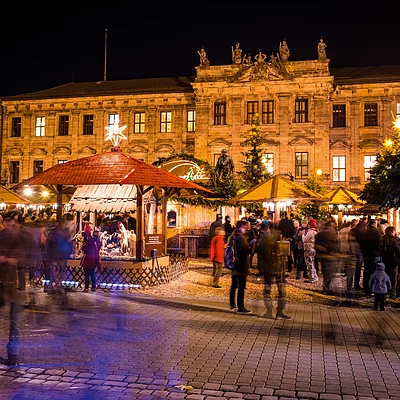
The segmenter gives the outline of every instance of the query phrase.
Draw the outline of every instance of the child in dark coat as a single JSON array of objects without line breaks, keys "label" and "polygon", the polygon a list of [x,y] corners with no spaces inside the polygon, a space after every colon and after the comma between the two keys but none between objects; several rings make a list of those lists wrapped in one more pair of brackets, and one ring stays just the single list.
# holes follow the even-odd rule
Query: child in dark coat
[{"label": "child in dark coat", "polygon": [[381,311],[384,311],[384,303],[386,295],[391,289],[391,284],[389,276],[385,273],[385,265],[382,263],[377,263],[375,272],[371,276],[369,282],[369,287],[374,295],[374,310],[378,310],[378,306]]}]

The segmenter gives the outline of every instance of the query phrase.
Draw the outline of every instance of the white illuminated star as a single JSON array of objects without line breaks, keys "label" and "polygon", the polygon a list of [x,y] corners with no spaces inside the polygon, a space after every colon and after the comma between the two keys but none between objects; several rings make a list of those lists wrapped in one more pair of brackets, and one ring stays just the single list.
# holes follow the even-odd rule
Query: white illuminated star
[{"label": "white illuminated star", "polygon": [[114,147],[117,147],[122,139],[127,139],[127,137],[122,133],[127,127],[126,125],[119,127],[119,125],[120,124],[116,123],[105,127],[107,131],[107,133],[105,139],[106,141],[109,140],[113,143]]}]

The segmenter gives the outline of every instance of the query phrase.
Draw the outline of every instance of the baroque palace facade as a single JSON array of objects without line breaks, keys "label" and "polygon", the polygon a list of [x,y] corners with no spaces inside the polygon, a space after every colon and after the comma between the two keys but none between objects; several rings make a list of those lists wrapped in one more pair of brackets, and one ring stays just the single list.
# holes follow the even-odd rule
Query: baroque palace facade
[{"label": "baroque palace facade", "polygon": [[18,95],[1,99],[1,184],[13,185],[58,163],[110,150],[113,144],[105,141],[106,127],[111,124],[128,125],[124,133],[128,139],[121,143],[122,150],[133,157],[151,163],[161,157],[184,152],[214,164],[223,149],[227,149],[238,171],[241,167],[243,159],[241,143],[251,128],[254,115],[258,114],[265,143],[262,149],[266,167],[275,174],[286,174],[301,182],[312,176],[318,168],[323,172],[324,184],[330,187],[343,186],[358,193],[365,183],[381,144],[392,135],[392,121],[400,112],[400,66],[386,66],[331,69],[325,50],[325,45],[321,39],[315,60],[291,61],[287,42],[281,43],[279,52],[268,57],[261,52],[253,58],[242,54],[239,43],[232,50],[232,62],[228,65],[211,66],[204,48],[199,51],[200,61],[194,77],[186,77],[71,83],[38,92]]}]

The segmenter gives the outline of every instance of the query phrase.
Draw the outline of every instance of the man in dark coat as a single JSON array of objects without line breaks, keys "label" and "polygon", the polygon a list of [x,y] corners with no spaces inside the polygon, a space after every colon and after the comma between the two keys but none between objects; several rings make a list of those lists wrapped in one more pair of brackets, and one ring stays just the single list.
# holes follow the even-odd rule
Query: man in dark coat
[{"label": "man in dark coat", "polygon": [[321,266],[323,277],[323,292],[326,294],[331,294],[331,282],[333,273],[337,270],[338,264],[339,249],[338,244],[338,236],[332,221],[328,220],[324,224],[321,230],[315,235],[315,246],[317,259],[321,262]]},{"label": "man in dark coat", "polygon": [[[245,236],[246,231],[250,229],[250,223],[247,221],[237,221],[237,227],[230,237],[230,241],[235,240],[237,257],[238,258],[237,265],[233,271],[232,269],[232,281],[230,291],[230,310],[242,314],[248,314],[252,311],[244,307],[244,299],[247,277],[250,273],[250,255],[254,249],[256,241],[255,239],[249,243]],[[235,300],[236,294],[237,291],[237,297]]]},{"label": "man in dark coat", "polygon": [[225,221],[223,225],[225,232],[225,243],[229,242],[228,241],[229,236],[230,236],[234,229],[231,223],[231,219],[229,215],[225,216]]},{"label": "man in dark coat", "polygon": [[363,262],[363,257],[362,252],[360,246],[360,238],[366,227],[366,223],[361,219],[349,232],[349,238],[348,238],[350,249],[351,257],[351,261],[354,265],[355,272],[354,273],[354,289],[359,290],[361,289],[360,285],[361,273]]},{"label": "man in dark coat", "polygon": [[394,226],[388,226],[385,230],[385,234],[382,238],[380,245],[380,249],[381,253],[382,261],[384,263],[386,272],[390,278],[391,284],[391,289],[389,292],[389,297],[394,300],[397,296],[398,270],[400,259],[400,244],[399,240],[396,236],[396,232]]},{"label": "man in dark coat", "polygon": [[222,214],[218,213],[216,216],[216,220],[211,223],[209,231],[210,237],[210,241],[215,235],[215,229],[218,228],[224,228],[223,219],[223,218]]},{"label": "man in dark coat", "polygon": [[289,273],[292,270],[293,264],[293,259],[292,254],[294,250],[294,238],[296,233],[296,229],[294,223],[294,221],[288,218],[287,212],[285,212],[283,217],[279,222],[278,229],[281,231],[284,238],[290,242],[290,245],[291,253],[287,259],[288,264],[287,269]]},{"label": "man in dark coat", "polygon": [[380,254],[380,244],[382,237],[381,233],[377,230],[377,223],[375,219],[369,221],[365,230],[360,236],[360,246],[364,261],[363,284],[363,290],[366,295],[370,295],[371,291],[369,287],[369,283],[370,277],[376,268],[376,263],[381,261]]}]

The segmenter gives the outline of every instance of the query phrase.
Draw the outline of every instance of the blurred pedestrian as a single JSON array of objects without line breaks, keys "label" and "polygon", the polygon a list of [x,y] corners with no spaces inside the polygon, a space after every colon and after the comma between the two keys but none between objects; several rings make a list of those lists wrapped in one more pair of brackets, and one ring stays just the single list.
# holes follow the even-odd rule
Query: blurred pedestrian
[{"label": "blurred pedestrian", "polygon": [[312,218],[308,221],[307,225],[307,229],[303,233],[303,237],[302,237],[304,248],[304,256],[306,267],[307,267],[308,283],[318,283],[318,275],[315,266],[315,257],[316,253],[315,244],[315,237],[318,233],[317,229],[316,220]]},{"label": "blurred pedestrian", "polygon": [[315,237],[315,241],[316,257],[320,260],[323,277],[323,294],[332,294],[331,284],[333,273],[338,271],[339,265],[339,257],[338,238],[335,226],[331,220],[326,221],[321,229]]},{"label": "blurred pedestrian", "polygon": [[366,227],[365,221],[361,220],[349,231],[349,242],[351,255],[352,259],[352,263],[355,264],[354,269],[355,267],[354,278],[354,290],[361,290],[360,282],[361,280],[361,273],[363,265],[363,256],[360,245],[360,238],[362,234]]},{"label": "blurred pedestrian", "polygon": [[279,221],[278,228],[282,233],[283,237],[290,242],[290,254],[287,258],[288,265],[286,270],[290,273],[293,267],[293,256],[292,256],[294,248],[294,238],[296,231],[295,225],[293,220],[289,219],[288,215],[289,214],[285,211],[283,215],[283,218]]},{"label": "blurred pedestrian", "polygon": [[376,263],[376,269],[371,275],[369,281],[369,288],[374,295],[374,304],[373,309],[376,310],[384,311],[384,306],[386,295],[391,289],[391,284],[389,276],[385,273],[385,265],[381,262]]},{"label": "blurred pedestrian", "polygon": [[249,243],[244,235],[250,228],[250,223],[247,221],[238,221],[236,228],[230,237],[229,241],[236,240],[236,245],[238,261],[237,266],[232,272],[232,279],[230,291],[230,310],[242,314],[250,314],[251,310],[245,308],[244,299],[247,277],[250,273],[250,255],[254,250],[256,239],[254,239]]},{"label": "blurred pedestrian", "polygon": [[339,261],[340,265],[339,266],[340,272],[346,274],[346,291],[349,292],[352,290],[354,277],[354,272],[353,265],[351,262],[350,256],[349,233],[352,227],[352,223],[349,221],[345,221],[342,226],[338,233],[338,241],[339,251],[341,256]]},{"label": "blurred pedestrian", "polygon": [[224,260],[224,254],[225,244],[224,240],[225,234],[224,229],[220,227],[221,228],[216,228],[215,232],[215,236],[212,238],[210,248],[210,258],[213,264],[213,280],[212,287],[217,288],[223,287],[219,285],[219,282],[222,271]]},{"label": "blurred pedestrian", "polygon": [[9,308],[9,335],[8,342],[6,346],[7,354],[7,358],[2,360],[5,365],[12,366],[16,366],[18,361],[20,338],[22,327],[22,316],[24,308],[25,298],[25,290],[18,290],[18,263],[25,258],[25,254],[23,245],[15,229],[16,220],[10,212],[4,215],[4,224],[5,228],[0,231],[0,304]]},{"label": "blurred pedestrian", "polygon": [[225,243],[227,243],[230,235],[231,235],[234,229],[231,223],[231,217],[227,215],[226,217],[225,215],[225,221],[223,225],[223,226],[225,233]]},{"label": "blurred pedestrian", "polygon": [[92,233],[87,231],[83,233],[84,243],[81,250],[83,254],[80,264],[84,269],[85,281],[85,285],[84,292],[89,292],[89,286],[91,282],[91,292],[95,292],[97,283],[95,269],[100,263],[100,257],[99,253],[100,251],[101,243],[97,235],[97,240],[96,238],[96,234]]},{"label": "blurred pedestrian", "polygon": [[285,271],[287,266],[287,257],[290,251],[290,244],[287,242],[287,254],[282,254],[280,246],[283,244],[280,242],[283,237],[281,231],[274,226],[263,238],[258,244],[259,252],[262,256],[263,263],[264,289],[263,293],[264,299],[264,303],[266,308],[262,316],[266,318],[274,318],[273,313],[273,304],[271,294],[272,285],[275,281],[278,289],[278,305],[276,315],[276,319],[292,319],[284,312],[286,304],[285,300],[286,296]]},{"label": "blurred pedestrian", "polygon": [[363,256],[364,263],[363,278],[363,290],[366,295],[370,295],[371,291],[369,285],[369,281],[371,274],[375,271],[376,267],[376,263],[381,261],[380,252],[380,243],[382,238],[381,234],[377,228],[377,223],[376,219],[371,219],[368,223],[366,228],[360,236],[360,246]]},{"label": "blurred pedestrian", "polygon": [[382,238],[380,245],[380,252],[382,261],[385,265],[385,269],[390,279],[391,283],[391,289],[389,293],[389,297],[394,300],[397,296],[398,273],[400,258],[400,244],[399,240],[396,235],[396,229],[392,226],[388,226],[385,230],[385,234]]},{"label": "blurred pedestrian", "polygon": [[209,230],[210,240],[215,236],[215,229],[218,228],[223,228],[223,218],[222,214],[218,213],[216,216],[216,220],[211,223]]},{"label": "blurred pedestrian", "polygon": [[293,253],[294,257],[294,263],[296,270],[296,279],[301,279],[301,277],[308,279],[307,267],[305,262],[304,251],[303,234],[306,233],[307,226],[308,220],[304,219],[300,221],[300,225],[297,230],[294,239],[294,249]]}]

